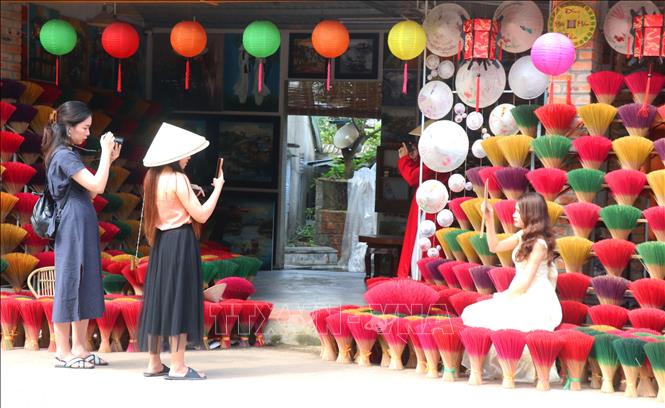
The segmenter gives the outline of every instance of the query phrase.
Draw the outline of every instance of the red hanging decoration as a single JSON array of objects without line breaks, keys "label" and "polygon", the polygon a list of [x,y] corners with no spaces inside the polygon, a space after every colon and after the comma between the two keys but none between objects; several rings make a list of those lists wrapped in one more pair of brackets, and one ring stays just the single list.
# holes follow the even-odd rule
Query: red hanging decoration
[{"label": "red hanging decoration", "polygon": [[259,59],[258,76],[258,90],[259,94],[262,90],[263,76],[263,59]]},{"label": "red hanging decoration", "polygon": [[461,57],[462,45],[461,41],[458,41],[458,48],[457,57],[457,61],[459,61]]},{"label": "red hanging decoration", "polygon": [[187,58],[185,77],[185,89],[189,90],[190,64],[189,59],[198,55],[205,49],[207,42],[207,36],[204,28],[197,21],[181,21],[172,28],[170,35],[170,39],[171,45],[175,52],[183,57]]},{"label": "red hanging decoration", "polygon": [[331,69],[331,61],[332,60],[328,59],[327,66],[327,75],[326,86],[326,90],[330,90]]},{"label": "red hanging decoration", "polygon": [[550,79],[550,82],[548,96],[548,103],[550,104],[554,103],[554,79],[553,75]]},{"label": "red hanging decoration", "polygon": [[188,58],[186,61],[185,84],[185,90],[189,90],[190,80],[190,61]]},{"label": "red hanging decoration", "polygon": [[407,93],[408,70],[408,65],[405,61],[404,65],[403,80],[402,93],[406,95]]},{"label": "red hanging decoration", "polygon": [[572,105],[571,85],[571,75],[568,75],[567,78],[566,100],[566,102],[568,105]]},{"label": "red hanging decoration", "polygon": [[118,93],[122,92],[122,66],[120,60],[118,63],[118,67],[117,86],[117,91]]},{"label": "red hanging decoration", "polygon": [[331,72],[331,59],[341,56],[348,49],[350,38],[348,31],[342,23],[336,20],[322,20],[313,30],[311,39],[314,50],[320,55],[328,59],[327,70],[326,90],[330,90]]},{"label": "red hanging decoration", "polygon": [[644,101],[642,106],[638,112],[638,115],[642,117],[647,117],[648,115],[648,107],[647,109],[648,104],[647,102],[649,99],[649,93],[651,85],[651,82],[653,74],[653,62],[649,62],[649,68],[647,78],[645,94]]},{"label": "red hanging decoration", "polygon": [[477,75],[476,82],[476,92],[475,111],[478,112],[479,112],[480,95],[480,75]]},{"label": "red hanging decoration", "polygon": [[118,69],[117,92],[122,92],[122,69],[120,60],[128,58],[135,54],[139,46],[139,37],[134,27],[129,24],[121,22],[116,22],[106,27],[102,34],[102,46],[107,53],[118,60]]},{"label": "red hanging decoration", "polygon": [[56,62],[55,71],[56,69],[55,82],[56,86],[60,85],[59,84],[59,57],[56,57]]}]

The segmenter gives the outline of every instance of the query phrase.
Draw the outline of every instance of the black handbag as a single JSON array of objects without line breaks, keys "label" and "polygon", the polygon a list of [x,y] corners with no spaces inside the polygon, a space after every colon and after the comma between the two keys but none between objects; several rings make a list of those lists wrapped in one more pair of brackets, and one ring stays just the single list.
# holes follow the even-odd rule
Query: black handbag
[{"label": "black handbag", "polygon": [[34,207],[30,220],[35,234],[42,238],[55,239],[61,216],[62,209],[66,205],[71,189],[71,181],[67,189],[62,207],[59,207],[53,198],[48,188],[48,182],[47,180],[45,190],[40,196]]}]

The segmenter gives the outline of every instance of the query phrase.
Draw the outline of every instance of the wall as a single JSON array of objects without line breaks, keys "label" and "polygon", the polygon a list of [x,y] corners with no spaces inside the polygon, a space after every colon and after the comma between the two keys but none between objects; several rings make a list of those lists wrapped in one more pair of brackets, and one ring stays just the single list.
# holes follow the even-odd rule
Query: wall
[{"label": "wall", "polygon": [[21,79],[21,69],[22,57],[21,53],[22,41],[22,17],[21,4],[2,2],[0,6],[1,17],[0,26],[1,47],[2,49],[0,63],[0,78]]}]

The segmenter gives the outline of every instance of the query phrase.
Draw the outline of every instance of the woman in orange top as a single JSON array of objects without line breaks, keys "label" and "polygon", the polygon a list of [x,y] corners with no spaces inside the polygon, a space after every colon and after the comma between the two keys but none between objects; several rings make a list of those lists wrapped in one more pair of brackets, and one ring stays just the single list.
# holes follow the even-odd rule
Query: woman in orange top
[{"label": "woman in orange top", "polygon": [[[139,337],[141,349],[149,351],[148,369],[143,375],[147,377],[164,376],[170,380],[201,380],[207,378],[204,374],[196,371],[186,365],[184,355],[187,344],[201,345],[203,336],[203,296],[200,251],[198,241],[200,234],[200,224],[205,223],[214,211],[224,183],[223,171],[220,164],[217,178],[213,179],[214,190],[206,202],[201,205],[188,179],[183,170],[192,155],[206,148],[209,143],[205,138],[164,122],[144,158],[144,166],[150,167],[144,179],[145,233],[152,248],[144,288],[144,302],[141,314]],[[160,357],[161,346],[170,346],[171,356],[171,369],[162,364]]]}]

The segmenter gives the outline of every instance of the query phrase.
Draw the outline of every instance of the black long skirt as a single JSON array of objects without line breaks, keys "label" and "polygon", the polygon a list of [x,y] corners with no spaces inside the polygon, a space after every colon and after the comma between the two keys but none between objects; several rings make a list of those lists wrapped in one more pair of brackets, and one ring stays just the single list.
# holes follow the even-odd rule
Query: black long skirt
[{"label": "black long skirt", "polygon": [[[188,344],[194,346],[201,345],[204,331],[203,314],[203,296],[200,248],[190,223],[177,228],[164,231],[157,231],[155,242],[150,254],[148,269],[144,286],[144,304],[141,313],[139,331],[139,343],[141,350],[153,353],[168,349],[168,337],[186,334]],[[185,344],[179,344],[178,348],[187,346]]]}]

